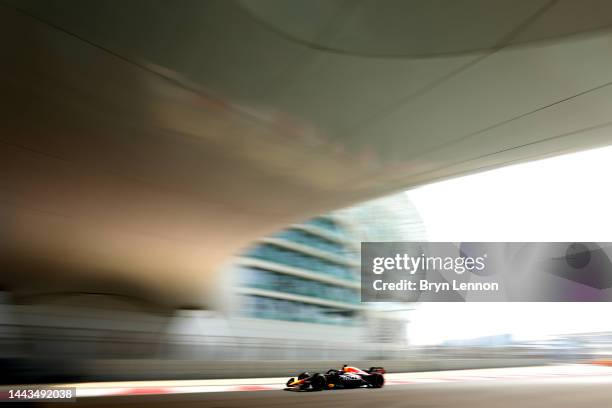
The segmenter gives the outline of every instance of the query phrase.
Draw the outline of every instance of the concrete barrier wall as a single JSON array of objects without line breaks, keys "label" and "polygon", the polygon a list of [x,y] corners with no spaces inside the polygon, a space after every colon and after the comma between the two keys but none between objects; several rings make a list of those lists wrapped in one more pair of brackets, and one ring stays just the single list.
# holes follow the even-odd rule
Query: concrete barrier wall
[{"label": "concrete barrier wall", "polygon": [[282,377],[292,377],[303,371],[316,372],[324,372],[331,368],[339,368],[346,363],[367,369],[372,366],[384,366],[388,372],[408,372],[486,368],[544,365],[554,361],[541,358],[515,358],[493,359],[463,358],[446,358],[438,360],[418,360],[392,361],[388,360],[376,361],[372,360],[356,361],[253,361],[211,361],[143,360],[104,360],[86,361],[82,363],[82,367],[92,379],[103,380],[135,380],[235,378]]}]

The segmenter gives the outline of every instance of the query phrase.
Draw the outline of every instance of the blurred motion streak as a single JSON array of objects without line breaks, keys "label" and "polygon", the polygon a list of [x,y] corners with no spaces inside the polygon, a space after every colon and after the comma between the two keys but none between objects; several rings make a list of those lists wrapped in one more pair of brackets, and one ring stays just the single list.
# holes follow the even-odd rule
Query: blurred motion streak
[{"label": "blurred motion streak", "polygon": [[186,0],[179,2],[143,0],[1,0],[0,5],[0,263],[0,383],[18,383],[101,380],[285,376],[303,370],[323,370],[349,362],[355,366],[385,365],[390,372],[511,366],[595,360],[604,365],[611,354],[608,334],[567,335],[540,342],[514,341],[511,336],[429,347],[410,346],[409,316],[416,304],[375,306],[359,302],[358,242],[426,240],[426,229],[417,210],[400,191],[436,181],[532,160],[611,144],[612,56],[612,2],[595,0],[404,1],[392,1],[386,8],[373,1]]}]

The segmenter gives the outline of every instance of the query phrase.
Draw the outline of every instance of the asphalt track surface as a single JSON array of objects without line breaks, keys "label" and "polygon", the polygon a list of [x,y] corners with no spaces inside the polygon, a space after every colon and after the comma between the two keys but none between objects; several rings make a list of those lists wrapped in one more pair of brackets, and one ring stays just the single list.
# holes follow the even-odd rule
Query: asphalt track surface
[{"label": "asphalt track surface", "polygon": [[[315,392],[293,392],[280,389],[236,392],[197,392],[159,395],[133,395],[78,398],[76,405],[92,407],[113,406],[161,408],[178,407],[244,408],[251,407],[331,407],[336,408],[353,407],[397,407],[430,408],[438,407],[475,408],[487,407],[514,408],[539,407],[571,408],[592,407],[612,408],[612,369],[590,370],[564,370],[541,368],[517,374],[521,371],[503,371],[475,370],[464,373],[460,371],[433,374],[428,377],[421,374],[409,377],[419,379],[436,378],[442,380],[402,383],[398,381],[382,389],[362,389]],[[60,406],[55,403],[46,405]]]}]

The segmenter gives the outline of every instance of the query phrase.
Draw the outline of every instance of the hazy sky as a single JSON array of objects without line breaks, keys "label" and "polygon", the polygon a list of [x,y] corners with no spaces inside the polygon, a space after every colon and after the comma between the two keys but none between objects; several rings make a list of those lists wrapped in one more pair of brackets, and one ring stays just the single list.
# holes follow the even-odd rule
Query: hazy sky
[{"label": "hazy sky", "polygon": [[[567,241],[612,242],[612,146],[508,167],[436,183],[410,190],[406,193],[418,209],[425,223],[429,241]],[[448,339],[459,339],[512,332],[517,338],[540,338],[549,334],[590,331],[612,330],[612,322],[609,318],[612,307],[612,303],[479,303],[430,304],[422,304],[412,317],[410,336],[414,344],[432,344]]]}]

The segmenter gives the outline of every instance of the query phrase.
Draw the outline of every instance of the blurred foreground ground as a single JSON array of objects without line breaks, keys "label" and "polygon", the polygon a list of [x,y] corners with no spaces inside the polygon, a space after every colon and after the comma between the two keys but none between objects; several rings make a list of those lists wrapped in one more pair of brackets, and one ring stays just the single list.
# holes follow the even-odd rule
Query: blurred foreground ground
[{"label": "blurred foreground ground", "polygon": [[228,380],[103,383],[78,384],[78,405],[101,406],[118,405],[136,407],[267,407],[291,406],[340,407],[370,406],[431,408],[438,407],[585,407],[610,407],[612,400],[612,368],[587,365],[566,365],[538,367],[395,374],[387,375],[389,385],[380,390],[362,389],[319,392],[291,392],[282,390],[284,378]]}]

